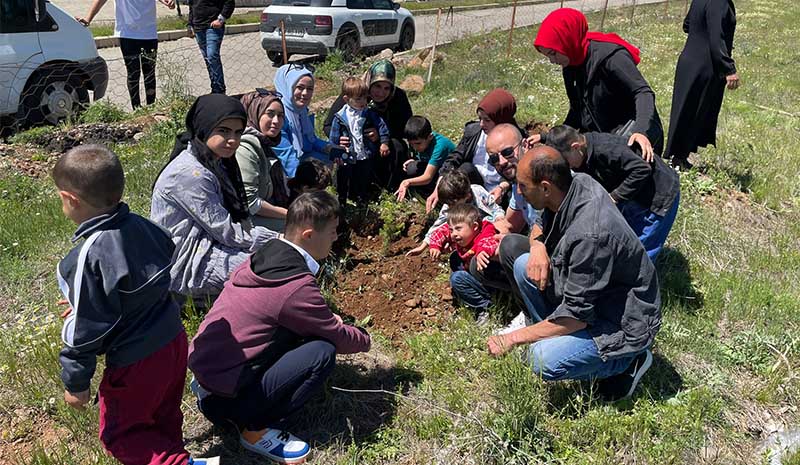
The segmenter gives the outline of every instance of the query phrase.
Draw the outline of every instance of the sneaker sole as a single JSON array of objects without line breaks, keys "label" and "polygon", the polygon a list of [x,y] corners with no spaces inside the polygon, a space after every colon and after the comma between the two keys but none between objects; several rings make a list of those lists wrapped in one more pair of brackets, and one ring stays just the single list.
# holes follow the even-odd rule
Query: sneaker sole
[{"label": "sneaker sole", "polygon": [[636,374],[629,390],[623,398],[626,399],[631,397],[643,375],[647,372],[652,365],[653,358],[651,350],[647,350],[645,360],[641,367],[637,368]]},{"label": "sneaker sole", "polygon": [[309,454],[310,454],[310,450],[300,457],[290,458],[283,458],[272,455],[260,448],[252,445],[248,443],[244,439],[240,437],[240,443],[243,447],[249,451],[265,457],[276,463],[280,463],[289,465],[293,465],[305,463]]}]

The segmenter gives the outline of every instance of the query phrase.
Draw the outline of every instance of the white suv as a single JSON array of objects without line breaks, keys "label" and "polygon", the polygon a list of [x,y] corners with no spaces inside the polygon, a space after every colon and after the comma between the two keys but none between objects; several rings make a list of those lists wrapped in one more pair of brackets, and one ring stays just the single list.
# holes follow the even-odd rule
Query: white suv
[{"label": "white suv", "polygon": [[274,0],[261,14],[261,43],[271,61],[276,64],[282,63],[281,24],[283,20],[286,37],[287,54],[316,54],[324,56],[335,50],[340,50],[348,60],[362,50],[390,48],[400,51],[412,49],[415,38],[415,25],[411,12],[390,0]]}]

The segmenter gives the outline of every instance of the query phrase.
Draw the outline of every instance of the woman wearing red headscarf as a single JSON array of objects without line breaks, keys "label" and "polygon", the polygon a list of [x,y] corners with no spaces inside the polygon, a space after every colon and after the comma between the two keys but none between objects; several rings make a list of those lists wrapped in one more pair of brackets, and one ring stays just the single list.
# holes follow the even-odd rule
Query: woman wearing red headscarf
[{"label": "woman wearing red headscarf", "polygon": [[[489,161],[486,149],[486,141],[487,135],[496,125],[507,123],[519,127],[515,119],[515,115],[517,107],[515,97],[503,88],[496,88],[488,93],[478,104],[477,111],[478,121],[470,121],[465,126],[464,133],[455,150],[448,157],[442,167],[441,172],[454,169],[459,169],[468,175],[471,183],[483,186],[495,199],[499,203],[504,194],[510,190],[510,183],[502,178]],[[436,190],[427,203],[432,207],[435,201]],[[520,133],[525,135],[524,130],[520,129]]]},{"label": "woman wearing red headscarf", "polygon": [[[663,130],[655,104],[655,94],[636,66],[640,61],[639,50],[614,33],[589,32],[587,20],[581,12],[566,7],[554,11],[543,20],[534,44],[538,52],[549,58],[552,63],[562,66],[565,85],[570,104],[569,113],[563,123],[585,132],[592,131],[621,134],[629,137],[628,145],[639,144],[645,159],[652,161],[653,153],[662,153],[664,139]],[[529,142],[539,142],[539,136],[533,136]]]}]

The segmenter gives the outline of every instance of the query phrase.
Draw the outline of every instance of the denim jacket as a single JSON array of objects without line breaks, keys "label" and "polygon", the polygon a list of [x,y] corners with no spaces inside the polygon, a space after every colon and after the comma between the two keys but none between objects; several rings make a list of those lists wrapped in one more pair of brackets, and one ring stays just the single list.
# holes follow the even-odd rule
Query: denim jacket
[{"label": "denim jacket", "polygon": [[223,207],[221,187],[215,175],[204,166],[186,149],[168,165],[158,178],[152,196],[151,219],[171,232],[175,247],[174,264],[171,271],[172,282],[171,290],[178,293],[188,295],[204,289],[213,269],[227,266],[227,256],[242,252],[251,253],[261,247],[269,240],[277,237],[277,233],[262,227],[233,222],[228,211]]}]

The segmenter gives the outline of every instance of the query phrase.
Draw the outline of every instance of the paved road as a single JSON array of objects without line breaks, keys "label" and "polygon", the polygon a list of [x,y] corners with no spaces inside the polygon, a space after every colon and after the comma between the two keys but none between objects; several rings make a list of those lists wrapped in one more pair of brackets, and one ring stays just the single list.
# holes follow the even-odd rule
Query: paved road
[{"label": "paved road", "polygon": [[[222,45],[222,56],[228,93],[241,93],[260,86],[271,86],[275,70],[268,61],[261,47],[258,32],[226,36]],[[204,63],[193,39],[184,38],[176,41],[160,43],[159,48],[159,86],[179,84],[186,87],[194,96],[210,91],[208,77]],[[439,44],[446,43],[468,35],[498,29],[510,28],[511,7],[455,13],[454,25],[443,25],[440,31]],[[100,49],[101,55],[108,61],[111,81],[107,95],[113,102],[127,107],[129,103],[125,82],[125,69],[118,49]],[[525,6],[517,9],[516,24],[521,27],[540,23],[547,14],[558,7],[559,1],[551,4]],[[417,32],[415,47],[419,48],[433,45],[436,16],[421,16],[416,18]],[[565,2],[565,6],[580,8],[586,11],[602,9],[603,0],[575,0]],[[611,6],[623,6],[632,4],[630,0],[609,0]],[[657,3],[663,0],[638,0],[636,4]]]},{"label": "paved road", "polygon": [[[88,12],[94,0],[53,0],[52,2],[73,16],[85,16]],[[96,16],[95,21],[108,21],[113,22],[115,17],[115,0],[107,0],[106,4]],[[174,9],[170,10],[159,3],[157,5],[157,17],[164,17],[175,16],[178,12]],[[236,2],[238,7],[244,3],[248,5],[261,5],[264,0],[248,0],[248,2],[242,2],[241,0]],[[181,4],[181,9],[184,14],[188,13],[188,6]]]}]

